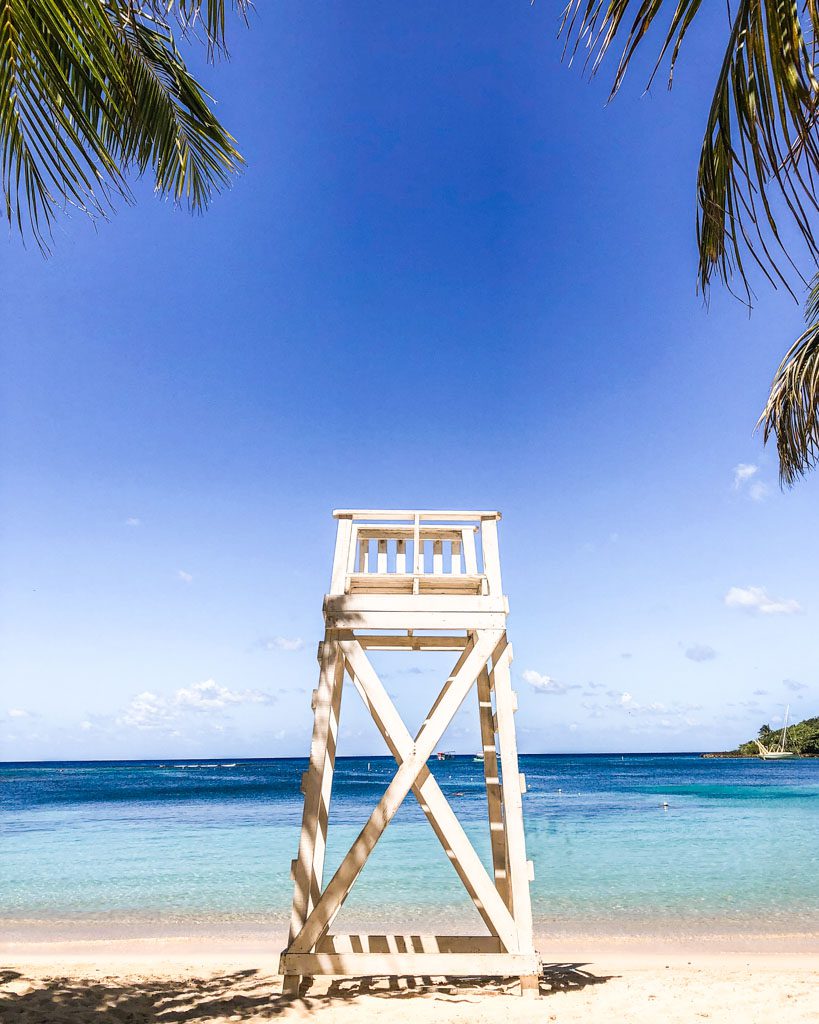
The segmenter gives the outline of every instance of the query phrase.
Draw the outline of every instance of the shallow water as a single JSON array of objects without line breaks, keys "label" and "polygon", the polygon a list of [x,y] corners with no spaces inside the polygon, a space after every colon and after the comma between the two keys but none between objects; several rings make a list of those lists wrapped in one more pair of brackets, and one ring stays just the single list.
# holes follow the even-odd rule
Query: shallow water
[{"label": "shallow water", "polygon": [[[524,801],[529,856],[535,863],[534,910],[538,931],[577,930],[600,933],[819,932],[819,759],[769,764],[754,760],[707,760],[695,755],[525,756],[520,761],[529,786]],[[301,812],[300,778],[307,762],[299,759],[232,761],[201,762],[86,762],[1,765],[3,865],[0,869],[0,916],[6,923],[108,920],[121,924],[286,921],[292,890],[288,867],[296,853]],[[468,924],[478,918],[412,795],[382,838],[340,915],[337,928],[363,921],[396,929]],[[395,765],[387,758],[338,760],[331,815],[327,879],[386,787]],[[461,757],[429,765],[487,863],[488,838],[481,765]]]}]

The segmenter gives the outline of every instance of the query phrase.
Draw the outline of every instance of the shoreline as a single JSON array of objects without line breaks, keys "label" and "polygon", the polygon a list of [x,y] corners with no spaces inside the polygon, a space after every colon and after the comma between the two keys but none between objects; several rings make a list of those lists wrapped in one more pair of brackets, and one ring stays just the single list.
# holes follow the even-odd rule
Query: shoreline
[{"label": "shoreline", "polygon": [[[55,961],[88,962],[107,961],[176,962],[263,959],[269,969],[271,957],[276,961],[286,942],[286,930],[280,926],[250,931],[224,930],[218,932],[190,929],[173,934],[72,936],[64,934],[6,938],[0,944],[0,954],[6,962],[46,963]],[[637,932],[546,931],[535,929],[535,946],[544,962],[595,961],[600,959],[625,958],[645,962],[668,958],[694,960],[720,958],[789,961],[806,958],[815,966],[819,961],[819,933],[789,932],[770,933],[730,932],[648,934]]]}]

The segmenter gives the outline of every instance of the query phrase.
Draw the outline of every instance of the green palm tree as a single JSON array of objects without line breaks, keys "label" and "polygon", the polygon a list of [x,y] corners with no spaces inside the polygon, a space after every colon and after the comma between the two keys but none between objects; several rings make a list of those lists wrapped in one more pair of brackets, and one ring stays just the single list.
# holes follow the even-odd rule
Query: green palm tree
[{"label": "green palm tree", "polygon": [[[789,280],[795,276],[806,283],[782,241],[778,221],[789,218],[803,240],[808,263],[819,265],[819,243],[811,228],[819,210],[813,180],[819,169],[819,86],[814,67],[819,36],[819,2],[809,0],[728,0],[725,16],[725,49],[706,123],[697,176],[697,233],[700,285],[705,295],[715,276],[730,288],[739,281],[746,301],[751,299],[749,268],[754,267],[770,281],[792,290]],[[590,74],[595,74],[612,48],[619,56],[610,96],[618,92],[633,57],[653,28],[659,28],[657,59],[648,85],[665,62],[671,87],[676,62],[691,25],[704,8],[701,0],[568,0],[561,28],[571,57],[584,50]],[[776,373],[766,407],[759,421],[765,441],[775,434],[782,482],[789,485],[819,463],[819,279],[814,273],[806,309],[807,329],[791,348]]]},{"label": "green palm tree", "polygon": [[203,43],[211,58],[224,50],[226,7],[231,6],[244,16],[247,0],[135,0],[0,0],[0,136],[3,198],[7,220],[48,252],[57,215],[72,208],[94,216],[106,216],[117,197],[130,200],[129,176],[151,174],[157,192],[195,211],[205,209],[213,194],[225,186],[243,162],[231,136],[213,113],[208,95],[191,75],[177,46],[175,35]]}]

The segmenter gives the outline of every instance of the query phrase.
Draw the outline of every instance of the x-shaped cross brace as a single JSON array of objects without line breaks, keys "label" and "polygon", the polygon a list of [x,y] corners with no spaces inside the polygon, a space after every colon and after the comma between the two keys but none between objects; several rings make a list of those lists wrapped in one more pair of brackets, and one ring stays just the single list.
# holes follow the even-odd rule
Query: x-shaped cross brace
[{"label": "x-shaped cross brace", "polygon": [[437,783],[427,767],[428,759],[489,658],[505,635],[501,629],[478,632],[468,643],[416,736],[414,741],[358,641],[352,636],[338,641],[352,678],[398,765],[392,781],[289,947],[291,953],[310,952],[327,931],[376,844],[411,788],[490,931],[498,936],[508,952],[518,951],[518,932],[512,915],[500,896]]}]

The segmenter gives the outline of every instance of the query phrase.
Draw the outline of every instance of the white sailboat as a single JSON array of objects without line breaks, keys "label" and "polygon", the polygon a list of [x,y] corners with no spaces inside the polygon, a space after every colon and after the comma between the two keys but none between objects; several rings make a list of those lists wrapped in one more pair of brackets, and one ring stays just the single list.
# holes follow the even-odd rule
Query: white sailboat
[{"label": "white sailboat", "polygon": [[786,708],[783,724],[783,728],[780,742],[776,745],[767,747],[757,739],[755,741],[759,749],[759,758],[765,760],[777,760],[794,759],[799,755],[786,749],[787,741],[787,732],[789,712],[789,704]]}]

